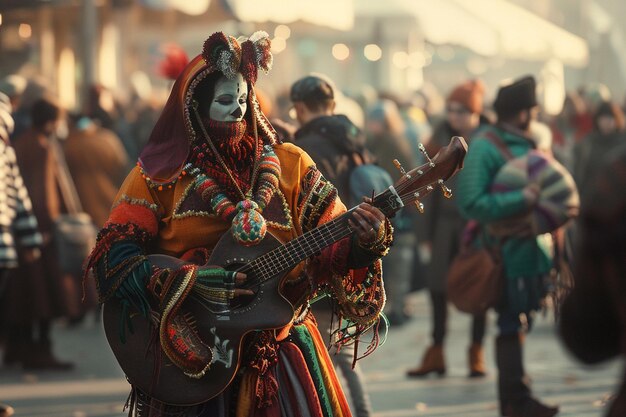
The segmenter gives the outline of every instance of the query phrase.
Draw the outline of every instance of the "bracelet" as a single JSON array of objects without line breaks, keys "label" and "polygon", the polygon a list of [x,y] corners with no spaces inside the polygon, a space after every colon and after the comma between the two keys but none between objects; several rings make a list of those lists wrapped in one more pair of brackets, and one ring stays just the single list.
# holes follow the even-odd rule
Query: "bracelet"
[{"label": "bracelet", "polygon": [[393,242],[393,227],[389,219],[385,218],[384,222],[381,223],[377,231],[377,237],[371,242],[367,243],[363,243],[359,241],[358,244],[361,248],[376,254],[379,256],[385,256],[388,252]]}]

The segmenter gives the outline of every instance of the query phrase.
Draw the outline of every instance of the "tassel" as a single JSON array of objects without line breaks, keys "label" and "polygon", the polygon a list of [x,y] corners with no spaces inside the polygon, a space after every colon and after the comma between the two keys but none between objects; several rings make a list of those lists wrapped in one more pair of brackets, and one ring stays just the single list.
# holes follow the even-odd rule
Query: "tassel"
[{"label": "tassel", "polygon": [[255,392],[257,403],[257,408],[263,408],[268,407],[272,405],[275,398],[277,398],[278,392],[278,383],[274,375],[271,371],[269,371],[262,375],[260,373],[257,377]]},{"label": "tassel", "polygon": [[255,393],[257,408],[264,408],[272,405],[274,400],[278,394],[278,383],[274,374],[276,364],[278,363],[278,352],[279,346],[270,331],[262,331],[257,333],[257,337],[252,346],[252,358],[249,364],[250,368],[256,371]]}]

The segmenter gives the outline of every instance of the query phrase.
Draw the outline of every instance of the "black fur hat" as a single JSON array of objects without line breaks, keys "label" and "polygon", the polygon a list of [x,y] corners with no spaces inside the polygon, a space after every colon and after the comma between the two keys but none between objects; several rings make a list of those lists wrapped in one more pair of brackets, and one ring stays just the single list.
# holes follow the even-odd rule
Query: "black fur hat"
[{"label": "black fur hat", "polygon": [[493,106],[499,117],[513,115],[520,111],[532,108],[537,105],[536,92],[536,82],[533,76],[526,76],[517,80],[510,84],[503,86],[499,89]]}]

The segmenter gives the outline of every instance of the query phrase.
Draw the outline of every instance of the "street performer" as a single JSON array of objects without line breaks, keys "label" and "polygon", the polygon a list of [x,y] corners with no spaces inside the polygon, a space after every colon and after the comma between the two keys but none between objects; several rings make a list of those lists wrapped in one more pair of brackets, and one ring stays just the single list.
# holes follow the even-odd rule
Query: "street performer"
[{"label": "street performer", "polygon": [[[310,157],[295,145],[281,142],[259,107],[254,90],[259,70],[268,72],[272,64],[268,34],[256,31],[249,39],[236,39],[218,31],[205,41],[202,53],[193,59],[177,78],[164,109],[137,164],[123,183],[87,266],[96,276],[101,302],[118,301],[131,313],[156,318],[156,323],[168,320],[158,300],[168,299],[174,290],[187,295],[201,288],[209,305],[219,310],[252,294],[245,274],[205,264],[219,239],[228,234],[242,246],[256,245],[269,233],[285,243],[347,212],[333,185],[322,176]],[[281,293],[294,307],[293,321],[281,330],[257,330],[246,337],[238,373],[222,393],[201,404],[184,406],[163,403],[134,386],[128,403],[131,414],[139,417],[172,416],[335,416],[351,416],[348,406],[309,307],[309,300],[326,290],[339,302],[338,319],[345,319],[352,327],[340,340],[347,344],[376,323],[385,302],[380,259],[392,243],[392,227],[382,211],[363,201],[348,220],[355,233],[332,244],[293,269],[281,283]],[[182,270],[157,268],[146,256],[158,253],[192,261],[193,268],[184,270],[189,288],[174,285]],[[124,338],[133,330],[121,323],[120,338]],[[189,358],[181,355],[175,363],[184,368]],[[160,333],[162,346],[168,333]],[[258,315],[270,314],[259,309]]]}]

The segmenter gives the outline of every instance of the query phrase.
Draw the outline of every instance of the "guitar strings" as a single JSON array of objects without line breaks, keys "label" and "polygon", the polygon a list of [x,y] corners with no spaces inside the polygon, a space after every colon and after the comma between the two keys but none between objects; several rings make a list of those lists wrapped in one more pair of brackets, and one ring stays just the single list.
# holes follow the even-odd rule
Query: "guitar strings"
[{"label": "guitar strings", "polygon": [[[276,259],[272,259],[270,255],[268,260],[262,259],[268,255],[274,254],[273,251],[253,261],[245,267],[239,270],[239,271],[243,272],[256,269],[261,271],[257,276],[259,279],[249,281],[248,285],[244,288],[251,288],[261,284],[267,280],[272,278],[274,275],[271,271],[271,267],[276,267]],[[347,235],[353,232],[349,225],[344,222],[337,222],[333,221],[324,225],[326,230],[321,230],[321,227],[307,233],[308,234],[312,234],[316,232],[320,233],[321,237],[325,239],[329,237],[335,239],[345,233]],[[410,193],[405,195],[401,196],[401,200],[404,204],[414,199],[414,196]],[[428,187],[430,184],[418,188],[416,192],[419,192]],[[400,187],[400,192],[407,187]],[[342,217],[335,220],[343,220],[343,215]],[[326,231],[328,236],[323,236]],[[346,229],[342,229],[341,227],[346,227]],[[336,227],[340,225],[340,229]],[[319,250],[317,247],[315,251]]]},{"label": "guitar strings", "polygon": [[[236,271],[241,272],[257,271],[253,279],[246,282],[241,288],[248,289],[255,288],[276,276],[273,270],[284,267],[282,263],[277,263],[277,253],[282,251],[284,260],[291,264],[295,261],[291,255],[290,250],[295,249],[296,253],[303,250],[305,254],[307,249],[300,244],[299,250],[296,246],[295,241],[290,241],[286,245],[276,248],[271,251],[252,261]],[[349,212],[325,224],[302,235],[306,239],[302,240],[308,245],[308,250],[314,253],[324,249],[321,247],[312,247],[306,237],[312,237],[316,234],[325,241],[330,238],[333,242],[353,233],[353,229],[346,220]],[[404,194],[404,190],[408,187],[403,184],[398,186],[397,191],[403,204],[411,202],[415,200],[415,193],[420,193],[434,183],[430,183],[418,188],[415,192]]]},{"label": "guitar strings", "polygon": [[[274,276],[271,270],[277,266],[281,267],[281,264],[276,264],[276,259],[266,255],[272,255],[274,251],[263,256],[253,261],[238,271],[243,272],[256,269],[261,271],[257,275],[257,279],[249,281],[245,288],[251,288],[261,284]],[[334,239],[343,234],[348,235],[353,231],[349,225],[344,222],[332,222],[335,224],[329,224],[330,222],[323,226],[329,225],[322,230],[318,228],[307,233],[312,234],[318,232],[323,239],[329,238]],[[401,196],[401,201],[404,203],[414,200],[414,196],[411,194]],[[429,186],[427,185],[419,188],[417,192],[421,191]],[[314,252],[320,249],[315,247]],[[287,254],[291,259],[291,256],[288,251]],[[305,249],[301,245],[300,250]],[[337,220],[344,220],[341,217]],[[277,251],[283,248],[277,248]],[[323,236],[325,232],[327,236]],[[270,259],[262,259],[266,257]],[[309,249],[311,250],[310,244]]]},{"label": "guitar strings", "polygon": [[[290,259],[283,257],[289,264],[294,261],[289,251],[289,241],[286,245],[275,249],[245,265],[236,271],[245,273],[252,271],[258,271],[254,278],[248,281],[242,288],[249,289],[256,287],[273,278],[275,275],[272,270],[278,267],[282,268],[284,264],[276,263],[277,252],[286,251]],[[313,236],[314,233],[318,233],[322,239],[330,239],[336,241],[352,233],[353,230],[345,220],[344,216],[342,216],[325,224],[302,235],[308,237]],[[402,194],[407,187],[403,184],[399,185],[398,190],[401,200],[404,204],[415,200],[414,193],[419,193],[435,182],[417,188],[413,193]],[[311,247],[308,241],[304,239],[310,250],[314,250],[314,253],[322,249]],[[306,249],[300,244],[300,251],[303,250],[306,254]],[[295,243],[291,245],[298,252]]]},{"label": "guitar strings", "polygon": [[[288,248],[289,244],[269,252],[261,257],[256,259],[237,271],[240,272],[257,271],[256,278],[247,282],[243,288],[252,288],[257,286],[274,277],[273,269],[282,268],[285,264],[277,263],[276,256],[271,256],[276,254],[275,252],[283,251],[286,252],[282,258],[289,264],[296,261],[288,250],[292,249],[297,255],[300,251],[306,253],[307,249],[313,253],[318,252],[324,247],[312,247],[309,242],[305,239],[308,249],[301,245],[299,249],[293,243],[292,248]],[[307,234],[312,237],[314,231],[317,235],[324,240],[331,240],[335,241],[352,233],[352,229],[347,223],[343,224],[337,223],[324,228],[326,230],[315,229]]]}]

